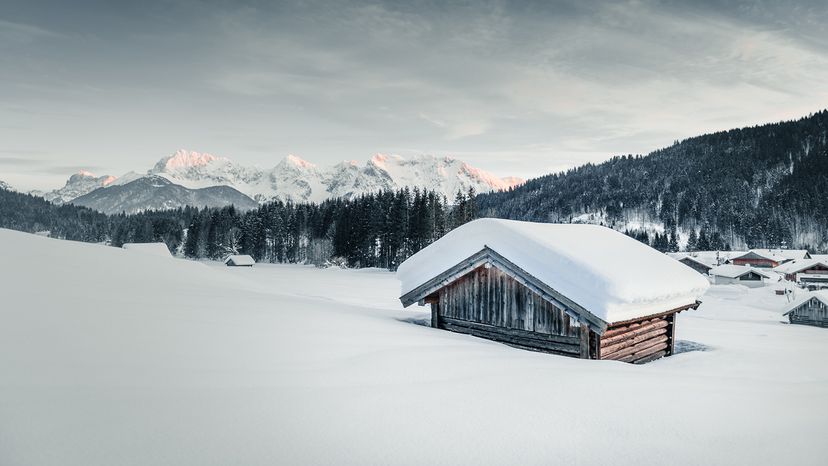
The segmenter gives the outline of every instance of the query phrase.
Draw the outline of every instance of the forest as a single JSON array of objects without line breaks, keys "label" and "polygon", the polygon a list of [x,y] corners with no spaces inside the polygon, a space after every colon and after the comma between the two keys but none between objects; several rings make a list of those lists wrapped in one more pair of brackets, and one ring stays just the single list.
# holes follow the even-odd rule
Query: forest
[{"label": "forest", "polygon": [[56,206],[36,196],[0,189],[0,227],[45,234],[54,237],[87,242],[105,243],[117,247],[130,242],[165,242],[173,253],[187,258],[220,260],[230,254],[251,254],[258,262],[328,264],[355,267],[380,267],[394,270],[398,264],[452,229],[477,217],[474,192],[458,193],[452,203],[437,193],[416,189],[379,192],[349,200],[333,199],[320,204],[272,202],[250,211],[242,212],[233,207],[200,209],[189,207],[182,209],[107,216],[87,208],[70,205]]},{"label": "forest", "polygon": [[540,177],[510,191],[479,195],[477,202],[483,216],[547,222],[569,222],[583,214],[599,215],[603,224],[621,230],[632,229],[626,225],[644,223],[659,227],[670,234],[677,231],[687,238],[693,232],[700,236],[701,230],[736,248],[792,246],[817,250],[828,250],[828,111],[824,110],[802,119],[720,132],[690,138],[644,156],[620,155],[600,164],[588,164],[563,172]]}]

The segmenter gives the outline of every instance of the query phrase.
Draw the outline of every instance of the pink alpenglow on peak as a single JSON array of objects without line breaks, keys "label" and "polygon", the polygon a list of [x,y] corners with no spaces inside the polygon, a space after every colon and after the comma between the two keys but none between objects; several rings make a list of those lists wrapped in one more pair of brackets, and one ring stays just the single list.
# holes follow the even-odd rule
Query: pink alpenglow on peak
[{"label": "pink alpenglow on peak", "polygon": [[284,161],[285,163],[307,169],[316,168],[316,165],[301,158],[292,154],[290,154],[285,157]]},{"label": "pink alpenglow on peak", "polygon": [[202,153],[180,149],[173,154],[161,160],[156,167],[171,170],[194,167],[202,167],[208,165],[212,162],[221,159],[221,158],[208,153]]}]

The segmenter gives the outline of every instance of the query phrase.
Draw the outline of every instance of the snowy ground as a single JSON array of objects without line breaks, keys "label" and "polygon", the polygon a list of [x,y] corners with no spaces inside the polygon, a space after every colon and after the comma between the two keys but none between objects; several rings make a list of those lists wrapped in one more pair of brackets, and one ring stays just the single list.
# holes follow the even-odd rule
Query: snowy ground
[{"label": "snowy ground", "polygon": [[425,464],[825,464],[828,446],[824,439],[828,421],[828,329],[782,324],[783,296],[773,296],[773,286],[751,291],[739,286],[712,286],[699,310],[680,314],[677,331],[684,353],[643,366],[601,361],[584,361],[518,350],[496,343],[417,325],[428,318],[423,308],[402,310],[397,299],[399,284],[387,271],[320,270],[308,267],[259,265],[247,270],[159,257],[102,246],[65,242],[0,229],[0,465]]}]

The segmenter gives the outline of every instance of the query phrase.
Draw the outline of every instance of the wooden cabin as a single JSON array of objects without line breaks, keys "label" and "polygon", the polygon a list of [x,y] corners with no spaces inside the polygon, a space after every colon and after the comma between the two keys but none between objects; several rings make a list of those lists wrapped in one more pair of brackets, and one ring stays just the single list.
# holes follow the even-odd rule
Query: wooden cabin
[{"label": "wooden cabin", "polygon": [[402,283],[401,303],[406,307],[416,303],[431,306],[431,326],[501,342],[515,347],[581,358],[616,360],[642,364],[674,353],[676,316],[680,311],[698,308],[698,299],[710,284],[706,279],[691,269],[639,242],[611,229],[594,225],[556,225],[493,219],[479,219],[459,227],[402,263],[396,272]]},{"label": "wooden cabin", "polygon": [[224,260],[225,266],[240,267],[251,267],[255,264],[255,260],[251,256],[247,255],[230,255]]},{"label": "wooden cabin", "polygon": [[785,280],[801,284],[802,286],[815,288],[828,287],[828,261],[824,260],[810,259],[803,259],[789,262],[776,267],[773,271],[784,274]]},{"label": "wooden cabin", "polygon": [[828,327],[828,291],[818,291],[811,294],[804,299],[799,301],[792,305],[784,315],[788,316],[790,324],[800,324],[824,327]]},{"label": "wooden cabin", "polygon": [[709,273],[715,284],[720,285],[738,284],[753,288],[764,286],[766,280],[772,278],[767,274],[749,266],[731,265],[727,264],[712,268]]},{"label": "wooden cabin", "polygon": [[718,264],[705,262],[702,258],[683,253],[668,253],[669,256],[678,261],[704,275],[708,275],[709,271]]}]

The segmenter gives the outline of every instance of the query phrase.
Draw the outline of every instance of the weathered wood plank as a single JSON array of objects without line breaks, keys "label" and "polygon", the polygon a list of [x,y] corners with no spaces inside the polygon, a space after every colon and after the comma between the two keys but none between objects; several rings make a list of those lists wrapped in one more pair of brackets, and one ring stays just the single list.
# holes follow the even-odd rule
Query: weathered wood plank
[{"label": "weathered wood plank", "polygon": [[651,355],[632,361],[632,363],[637,364],[643,364],[659,359],[663,357],[668,356],[667,351],[657,351]]},{"label": "weathered wood plank", "polygon": [[581,325],[579,333],[580,347],[580,359],[589,359],[589,327],[586,325]]},{"label": "weathered wood plank", "polygon": [[624,349],[611,354],[603,354],[601,359],[610,360],[622,360],[627,357],[647,350],[654,346],[659,346],[664,344],[666,348],[667,336],[663,334],[663,336],[651,339],[633,346]]},{"label": "weathered wood plank", "polygon": [[666,353],[668,346],[668,342],[662,342],[662,343],[647,348],[631,355],[626,356],[625,358],[619,359],[619,361],[626,362],[634,363],[637,361],[643,360],[657,353]]},{"label": "weathered wood plank", "polygon": [[495,341],[529,347],[552,352],[568,353],[575,355],[579,354],[578,346],[558,343],[550,341],[546,341],[530,338],[526,338],[515,336],[498,330],[503,330],[497,327],[491,327],[494,331],[486,331],[464,325],[457,325],[455,321],[445,321],[443,324],[445,329]]}]

